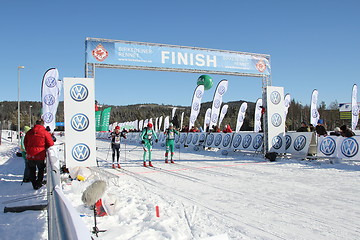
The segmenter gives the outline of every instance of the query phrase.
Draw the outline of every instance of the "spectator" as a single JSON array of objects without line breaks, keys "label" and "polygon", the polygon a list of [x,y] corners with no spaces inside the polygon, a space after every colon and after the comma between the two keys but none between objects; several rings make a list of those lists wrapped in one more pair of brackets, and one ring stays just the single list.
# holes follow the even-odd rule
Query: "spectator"
[{"label": "spectator", "polygon": [[227,125],[225,125],[225,127],[223,131],[225,133],[232,133],[232,130],[229,124]]},{"label": "spectator", "polygon": [[24,145],[24,141],[25,135],[31,128],[29,126],[25,126],[24,129],[23,135],[21,137],[21,148],[22,156],[25,162],[25,167],[24,171],[23,182],[30,182],[30,177],[28,161],[26,158],[26,150]]},{"label": "spectator", "polygon": [[355,133],[345,125],[344,125],[340,127],[341,132],[341,136],[346,137],[350,137],[355,136]]},{"label": "spectator", "polygon": [[55,143],[57,139],[56,138],[54,135],[54,133],[51,133],[51,130],[49,126],[47,126],[46,129],[51,135],[52,138]]},{"label": "spectator", "polygon": [[305,122],[301,122],[301,126],[298,130],[297,128],[297,132],[310,132],[310,129]]},{"label": "spectator", "polygon": [[322,119],[319,119],[318,122],[317,127],[316,125],[315,130],[319,137],[320,136],[327,136],[327,132],[323,124],[324,123]]},{"label": "spectator", "polygon": [[340,136],[341,135],[341,131],[339,127],[335,127],[334,131],[329,133],[331,134],[329,135],[334,136]]},{"label": "spectator", "polygon": [[[27,132],[26,136],[25,134],[24,144],[26,151],[26,157],[28,161],[29,165],[30,179],[35,190],[39,189],[44,183],[43,180],[45,166],[46,150],[50,147],[54,145],[54,142],[49,132],[47,132],[44,126],[44,121],[41,119],[37,120],[35,126]],[[39,170],[36,177],[36,167]]]},{"label": "spectator", "polygon": [[309,126],[310,132],[314,132],[315,130],[314,126],[312,125],[314,124],[309,124]]}]

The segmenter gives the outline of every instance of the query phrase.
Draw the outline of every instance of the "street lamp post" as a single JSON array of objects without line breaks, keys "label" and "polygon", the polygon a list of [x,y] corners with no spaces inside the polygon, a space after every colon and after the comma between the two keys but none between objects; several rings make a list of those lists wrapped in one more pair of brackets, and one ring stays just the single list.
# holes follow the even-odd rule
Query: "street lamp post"
[{"label": "street lamp post", "polygon": [[29,116],[30,114],[29,123],[29,127],[31,127],[31,122],[32,118],[31,120],[32,116],[31,113],[32,105],[30,105],[29,108]]},{"label": "street lamp post", "polygon": [[18,66],[18,142],[20,146],[20,69],[24,69],[26,67],[22,66]]}]

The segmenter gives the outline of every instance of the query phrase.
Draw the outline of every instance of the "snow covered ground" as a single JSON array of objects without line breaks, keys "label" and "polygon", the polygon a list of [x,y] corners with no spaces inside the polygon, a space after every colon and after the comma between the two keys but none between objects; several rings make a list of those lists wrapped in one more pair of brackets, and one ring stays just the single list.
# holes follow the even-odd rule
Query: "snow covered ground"
[{"label": "snow covered ground", "polygon": [[[99,239],[321,239],[360,239],[360,180],[360,166],[355,163],[342,163],[332,164],[322,161],[311,162],[285,159],[274,162],[267,162],[260,158],[234,153],[224,156],[215,151],[203,151],[197,152],[187,149],[175,153],[176,164],[164,164],[164,149],[157,148],[153,150],[154,168],[142,168],[142,149],[133,145],[122,145],[121,161],[122,169],[110,169],[109,141],[97,140],[98,156],[101,167],[92,171],[94,175],[84,182],[68,181],[62,186],[65,193],[91,230],[93,226],[92,211],[81,202],[82,193],[97,177],[108,182],[106,197],[114,202],[116,207],[110,216],[98,217],[98,228],[108,231],[99,234]],[[11,199],[42,193],[45,189],[34,191],[28,182],[21,185],[23,166],[22,159],[14,156],[14,144],[4,142],[0,147],[1,201],[2,207],[10,205],[2,203]],[[46,234],[46,213],[29,211],[21,213],[1,213],[0,223],[1,239],[22,239],[22,235],[28,239],[43,239]],[[156,216],[156,206],[159,206],[160,217]]]}]

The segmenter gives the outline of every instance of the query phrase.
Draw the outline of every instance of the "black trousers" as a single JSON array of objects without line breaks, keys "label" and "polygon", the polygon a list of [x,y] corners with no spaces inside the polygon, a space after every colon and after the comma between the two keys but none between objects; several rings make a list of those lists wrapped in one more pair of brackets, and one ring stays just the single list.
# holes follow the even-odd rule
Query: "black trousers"
[{"label": "black trousers", "polygon": [[[43,180],[44,174],[44,170],[46,166],[45,161],[46,160],[28,160],[30,177],[30,181],[31,181],[34,188],[37,186],[39,186]],[[38,170],[37,177],[36,174],[36,168]]]},{"label": "black trousers", "polygon": [[120,144],[112,144],[112,160],[114,163],[115,157],[115,152],[117,156],[117,162],[119,162],[120,152]]}]

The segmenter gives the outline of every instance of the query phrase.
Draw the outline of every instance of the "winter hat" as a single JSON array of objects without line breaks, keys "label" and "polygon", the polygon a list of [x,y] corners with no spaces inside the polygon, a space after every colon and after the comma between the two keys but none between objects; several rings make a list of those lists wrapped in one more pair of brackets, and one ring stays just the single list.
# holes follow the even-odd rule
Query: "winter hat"
[{"label": "winter hat", "polygon": [[150,121],[147,126],[148,127],[153,127],[153,125]]},{"label": "winter hat", "polygon": [[347,126],[345,125],[343,125],[339,128],[343,131],[347,130]]},{"label": "winter hat", "polygon": [[27,133],[31,128],[32,127],[26,126],[24,126],[24,133]]},{"label": "winter hat", "polygon": [[339,127],[335,127],[334,131],[336,132],[340,132],[340,128]]},{"label": "winter hat", "polygon": [[318,124],[323,124],[324,120],[323,122],[323,119],[319,119],[318,122]]},{"label": "winter hat", "polygon": [[118,126],[116,126],[115,129],[120,129],[120,127]]}]

